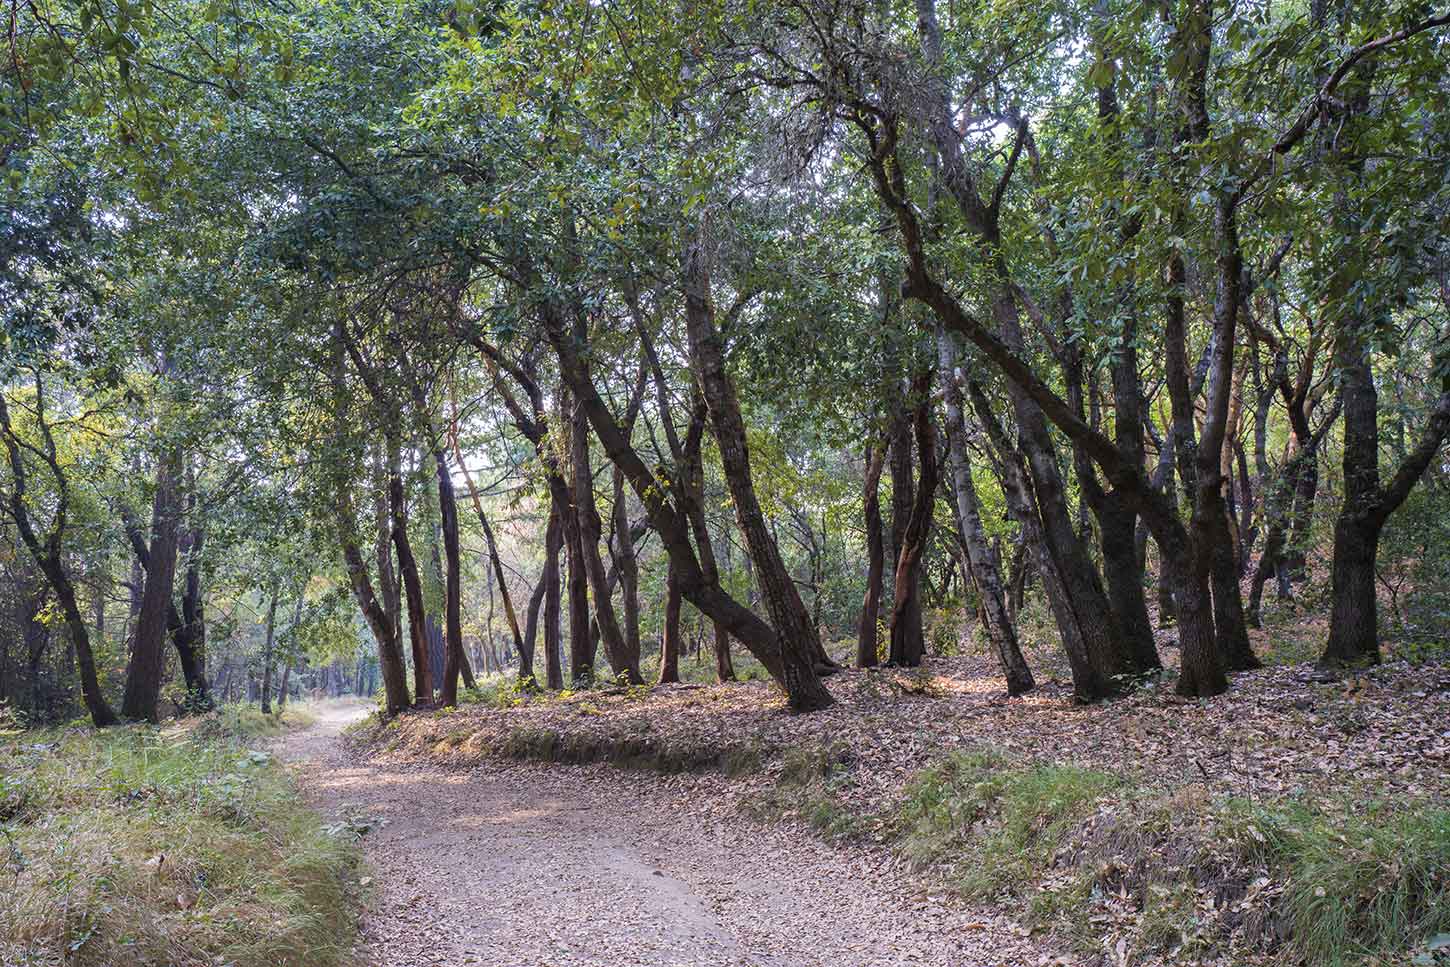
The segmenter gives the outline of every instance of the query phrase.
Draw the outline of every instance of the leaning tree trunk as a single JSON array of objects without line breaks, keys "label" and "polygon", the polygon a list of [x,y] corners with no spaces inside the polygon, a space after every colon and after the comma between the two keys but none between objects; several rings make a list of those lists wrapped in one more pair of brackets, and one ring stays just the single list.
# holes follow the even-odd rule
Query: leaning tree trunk
[{"label": "leaning tree trunk", "polygon": [[[686,512],[698,551],[703,576],[707,582],[717,583],[719,579],[718,563],[704,508],[704,474],[701,447],[703,430],[708,411],[702,399],[696,399],[696,414],[692,420],[683,451],[684,463],[688,468]],[[721,682],[734,681],[736,677],[733,665],[729,631],[721,621],[712,620],[717,679]]]},{"label": "leaning tree trunk", "polygon": [[666,495],[666,489],[635,449],[593,384],[574,335],[565,331],[561,308],[546,299],[538,305],[545,331],[559,361],[562,374],[585,407],[585,411],[609,458],[623,471],[678,572],[681,594],[710,619],[719,622],[752,653],[781,687],[792,710],[803,712],[829,707],[834,701],[817,674],[813,655],[794,644],[785,644],[781,635],[722,589],[717,581],[707,581],[689,537],[689,525]]},{"label": "leaning tree trunk", "polygon": [[410,702],[405,666],[399,639],[399,626],[375,594],[358,540],[352,500],[347,482],[339,482],[336,504],[338,532],[350,584],[356,601],[376,641],[385,691],[385,706],[388,714],[396,714],[407,708]]},{"label": "leaning tree trunk", "polygon": [[[1013,446],[979,384],[969,381],[968,390],[973,407],[997,454],[1003,491],[1010,513],[1022,529],[1024,547],[1030,551],[1062,641],[1072,675],[1075,701],[1087,703],[1115,693],[1120,686],[1118,681],[1105,673],[1094,661],[1081,632],[1081,625],[1072,606],[1072,600],[1048,545],[1026,461]],[[1019,576],[1026,571],[1026,561],[1018,570]],[[1020,615],[1021,600],[1019,596],[1017,609]]]},{"label": "leaning tree trunk", "polygon": [[120,713],[124,718],[156,722],[159,718],[157,705],[160,694],[168,613],[170,607],[177,553],[180,500],[178,487],[179,455],[173,452],[158,462],[148,569]]},{"label": "leaning tree trunk", "polygon": [[883,522],[880,510],[879,483],[884,467],[887,444],[883,441],[867,449],[863,499],[863,512],[867,549],[867,563],[866,586],[858,627],[857,666],[862,668],[875,667],[878,663],[878,628],[884,569]]},{"label": "leaning tree trunk", "polygon": [[[520,656],[520,681],[533,681],[534,630],[530,630],[527,640],[520,629],[517,615],[491,525],[481,508],[481,504],[475,504],[485,539],[485,543],[504,607],[506,618],[515,647]],[[530,621],[537,621],[538,610],[531,597],[531,612]]]},{"label": "leaning tree trunk", "polygon": [[62,542],[66,524],[69,492],[42,409],[44,394],[40,373],[36,370],[36,414],[46,445],[41,455],[55,476],[57,497],[52,509],[52,526],[44,541],[35,530],[27,493],[27,472],[20,442],[14,432],[4,394],[0,392],[0,432],[3,436],[11,471],[7,510],[24,544],[48,581],[61,605],[79,668],[83,698],[95,726],[99,728],[116,724],[118,719],[101,690],[87,625],[78,605],[74,587],[65,569]]},{"label": "leaning tree trunk", "polygon": [[87,626],[78,604],[74,587],[59,555],[37,560],[51,585],[60,604],[75,653],[81,681],[82,695],[94,725],[99,728],[117,724],[119,720],[107,702],[101,689]]},{"label": "leaning tree trunk", "polygon": [[[1093,672],[1088,678],[1074,683],[1079,698],[1101,698],[1122,690],[1124,674],[1133,668],[1121,642],[1121,634],[1095,566],[1074,529],[1068,511],[1066,489],[1045,412],[1025,386],[1010,378],[1006,387],[1018,427],[1018,447],[1024,456],[1041,524],[1044,546],[1056,568],[1065,597],[1062,615],[1076,625],[1069,634],[1081,640]],[[943,68],[943,46],[934,0],[916,0],[917,30],[923,56],[933,71],[926,94],[926,132],[934,147],[942,182],[980,245],[992,253],[990,309],[1000,347],[1020,357],[1025,348],[1017,297],[1003,248],[998,204],[985,202],[971,167],[966,163]],[[879,192],[894,210],[899,222],[909,221],[910,291],[937,311],[942,322],[951,329],[966,321],[958,311],[943,315],[945,290],[921,291],[925,267],[919,224],[905,197],[899,171],[886,172],[879,161],[872,166]]]},{"label": "leaning tree trunk", "polygon": [[734,389],[725,370],[722,341],[715,324],[706,255],[702,240],[689,245],[685,258],[687,333],[692,361],[704,395],[728,487],[734,502],[737,519],[755,566],[756,580],[770,612],[782,652],[794,662],[806,662],[819,672],[834,667],[821,645],[820,638],[765,522],[753,484],[745,427]]}]

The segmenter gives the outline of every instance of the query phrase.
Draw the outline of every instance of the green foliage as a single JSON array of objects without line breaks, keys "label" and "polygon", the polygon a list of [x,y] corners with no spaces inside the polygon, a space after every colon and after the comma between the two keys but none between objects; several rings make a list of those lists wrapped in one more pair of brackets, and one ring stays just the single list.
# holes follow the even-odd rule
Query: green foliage
[{"label": "green foliage", "polygon": [[478,688],[460,690],[460,704],[479,704],[494,708],[511,708],[525,704],[535,690],[514,676],[503,675],[481,681]]},{"label": "green foliage", "polygon": [[331,834],[301,800],[288,773],[265,753],[251,751],[233,740],[248,731],[242,716],[218,719],[238,727],[205,735],[165,733],[142,726],[104,732],[36,732],[0,745],[0,800],[8,856],[4,870],[13,878],[0,901],[0,959],[7,963],[69,963],[81,967],[133,963],[211,962],[218,957],[241,967],[348,964],[355,933],[357,850],[354,838]]}]

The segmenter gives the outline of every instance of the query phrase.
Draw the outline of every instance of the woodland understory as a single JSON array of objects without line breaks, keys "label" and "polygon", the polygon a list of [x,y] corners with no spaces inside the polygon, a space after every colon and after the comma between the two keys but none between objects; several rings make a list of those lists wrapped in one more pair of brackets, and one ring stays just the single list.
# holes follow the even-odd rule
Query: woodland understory
[{"label": "woodland understory", "polygon": [[[322,894],[280,878],[268,896],[303,924],[320,896],[352,896],[352,852],[331,850],[280,771],[250,785],[230,715],[269,731],[290,704],[347,697],[377,702],[368,750],[454,764],[529,760],[638,766],[683,808],[806,822],[850,849],[878,849],[1086,957],[1428,963],[1450,956],[1445,758],[1450,608],[1450,11],[1425,0],[873,0],[0,0],[0,176],[0,730],[15,776],[0,774],[0,832],[34,849],[39,822],[114,833],[107,807],[179,809],[263,852],[272,816],[317,858]],[[31,935],[88,957],[123,948],[104,918],[77,924],[37,898]],[[107,757],[141,762],[107,793]],[[224,935],[200,931],[192,957],[215,957]],[[52,759],[88,763],[73,782]]]}]

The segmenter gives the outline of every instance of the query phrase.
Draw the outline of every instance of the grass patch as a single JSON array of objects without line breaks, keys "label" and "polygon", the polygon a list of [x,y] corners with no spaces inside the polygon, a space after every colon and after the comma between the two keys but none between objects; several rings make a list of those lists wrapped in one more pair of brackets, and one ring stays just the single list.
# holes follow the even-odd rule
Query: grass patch
[{"label": "grass patch", "polygon": [[987,897],[1035,881],[1063,845],[1066,834],[1106,796],[1122,788],[1123,781],[1109,774],[1071,766],[1041,765],[1013,769],[995,752],[956,753],[924,771],[909,787],[901,812],[900,845],[905,855],[917,866],[931,865],[949,857],[960,863],[959,884],[968,895]]},{"label": "grass patch", "polygon": [[1102,923],[1127,924],[1128,949],[1134,956],[1167,956],[1174,961],[1212,955],[1284,950],[1299,962],[1332,967],[1437,962],[1450,948],[1450,812],[1433,804],[1350,801],[1312,806],[1293,801],[1215,800],[1197,785],[1164,793],[1140,788],[1117,776],[1074,766],[1039,764],[1017,766],[992,751],[955,754],[926,769],[911,783],[892,828],[897,848],[919,868],[936,867],[962,894],[983,900],[1011,896],[1025,905],[1031,921],[1073,937],[1085,951],[1102,952]]},{"label": "grass patch", "polygon": [[316,722],[316,715],[305,707],[288,704],[280,713],[264,714],[256,704],[227,704],[197,719],[192,727],[193,736],[201,741],[245,741],[275,736],[288,731],[310,727]]},{"label": "grass patch", "polygon": [[234,967],[328,967],[348,963],[355,936],[357,837],[324,828],[321,819],[302,803],[288,773],[265,753],[246,750],[236,736],[256,734],[257,720],[244,712],[235,717],[224,710],[214,727],[175,735],[141,725],[98,732],[74,730],[23,733],[0,742],[0,852],[0,883],[0,963],[20,965],[157,965],[225,963]]},{"label": "grass patch", "polygon": [[1250,817],[1265,833],[1265,853],[1270,865],[1287,873],[1282,905],[1294,944],[1312,963],[1334,966],[1367,963],[1424,948],[1438,935],[1450,932],[1450,811],[1438,808],[1394,808],[1388,805],[1358,803],[1331,814],[1291,805],[1237,806],[1236,812]]}]

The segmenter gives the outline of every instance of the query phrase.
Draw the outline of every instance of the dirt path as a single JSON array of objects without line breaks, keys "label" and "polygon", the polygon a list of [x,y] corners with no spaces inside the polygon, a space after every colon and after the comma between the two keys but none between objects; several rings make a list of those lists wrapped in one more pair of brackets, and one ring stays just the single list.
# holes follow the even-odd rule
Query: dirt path
[{"label": "dirt path", "polygon": [[582,767],[497,766],[459,773],[428,766],[360,762],[346,754],[340,729],[366,712],[361,708],[325,709],[316,726],[283,739],[280,753],[300,765],[305,790],[321,809],[373,823],[363,842],[377,893],[363,923],[368,962],[387,967],[430,965],[665,967],[744,965],[751,967],[969,967],[1040,963],[1042,951],[1016,935],[1006,922],[987,921],[939,902],[887,868],[882,855],[834,848],[804,834],[758,826],[728,814],[712,819],[660,779]]}]

